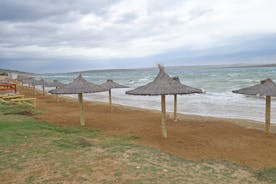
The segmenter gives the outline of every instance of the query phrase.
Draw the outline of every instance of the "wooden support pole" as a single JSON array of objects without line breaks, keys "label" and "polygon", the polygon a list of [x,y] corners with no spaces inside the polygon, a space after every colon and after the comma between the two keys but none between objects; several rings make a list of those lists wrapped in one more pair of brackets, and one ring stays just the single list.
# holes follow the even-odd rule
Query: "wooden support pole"
[{"label": "wooden support pole", "polygon": [[81,126],[85,126],[84,110],[83,99],[83,95],[84,94],[80,93],[78,94],[78,98],[80,106],[80,122]]},{"label": "wooden support pole", "polygon": [[161,95],[161,107],[162,111],[161,118],[161,129],[163,138],[167,138],[167,134],[166,123],[166,99],[165,95]]},{"label": "wooden support pole", "polygon": [[270,116],[271,112],[271,98],[270,96],[266,96],[266,112],[265,125],[265,129],[266,133],[270,133],[270,120],[271,114]]},{"label": "wooden support pole", "polygon": [[112,112],[112,100],[111,89],[109,89],[109,111]]},{"label": "wooden support pole", "polygon": [[175,94],[174,97],[174,121],[177,121],[177,94]]},{"label": "wooden support pole", "polygon": [[17,95],[17,89],[16,88],[13,90],[15,95],[16,93]]},{"label": "wooden support pole", "polygon": [[45,87],[46,86],[42,85],[43,91],[43,95],[45,95]]},{"label": "wooden support pole", "polygon": [[[56,102],[60,101],[58,99],[58,94],[56,94],[55,97],[56,98]],[[57,86],[56,89],[58,88]]]},{"label": "wooden support pole", "polygon": [[36,92],[36,88],[34,83],[33,85],[34,91],[34,95],[38,94]]}]

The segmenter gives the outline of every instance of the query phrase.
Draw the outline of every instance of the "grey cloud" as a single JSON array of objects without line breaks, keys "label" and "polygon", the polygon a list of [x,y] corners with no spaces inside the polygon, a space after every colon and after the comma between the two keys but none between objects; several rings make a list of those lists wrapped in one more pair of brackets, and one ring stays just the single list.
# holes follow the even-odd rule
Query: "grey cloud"
[{"label": "grey cloud", "polygon": [[104,0],[98,1],[82,0],[78,1],[68,0],[61,0],[57,1],[53,0],[46,0],[42,1],[32,0],[21,1],[13,0],[2,0],[0,3],[0,35],[1,45],[16,46],[38,45],[39,46],[54,46],[68,44],[75,46],[81,45],[84,46],[89,46],[91,42],[87,41],[92,39],[99,40],[102,36],[95,33],[73,31],[71,28],[75,25],[71,25],[83,15],[91,13],[101,16],[105,14],[106,9],[117,1],[111,0]]},{"label": "grey cloud", "polygon": [[[123,10],[115,6],[121,1],[107,0],[100,0],[96,1],[88,0],[45,0],[41,1],[35,0],[0,0],[0,57],[15,58],[38,59],[42,58],[59,59],[68,59],[66,55],[61,52],[57,52],[58,56],[50,53],[56,49],[68,48],[77,52],[83,48],[88,49],[95,48],[119,51],[120,54],[132,46],[134,51],[151,49],[155,52],[148,52],[153,55],[159,52],[168,52],[176,47],[181,47],[182,42],[175,46],[173,42],[184,35],[197,37],[206,34],[204,27],[197,26],[194,30],[201,30],[198,34],[193,35],[193,31],[187,32],[189,24],[213,13],[212,6],[195,6],[185,9],[184,14],[178,9],[177,15],[173,13],[184,1],[175,1],[167,0],[161,1],[149,0],[144,8],[133,11],[125,6]],[[39,47],[43,51],[37,50],[27,50],[31,47]],[[81,24],[81,20],[85,17],[88,18],[88,22]],[[153,49],[154,45],[162,44],[162,46]],[[113,13],[117,11],[121,11],[114,17]],[[27,48],[25,53],[23,47]],[[138,53],[136,57],[141,57]],[[136,48],[136,42],[139,42]],[[170,57],[174,56],[171,53]],[[193,42],[189,40],[186,42]]]},{"label": "grey cloud", "polygon": [[79,1],[71,0],[43,0],[45,1],[29,0],[22,1],[14,0],[2,0],[0,3],[0,21],[7,21],[11,22],[22,21],[32,21],[51,18],[53,19],[57,18],[62,19],[70,12],[76,12],[80,14],[86,14],[90,12],[93,12],[97,14],[104,14],[106,8],[116,1],[112,0],[90,1],[92,0],[77,0]]},{"label": "grey cloud", "polygon": [[117,20],[116,19],[116,23],[122,24],[127,23],[128,23],[132,22],[138,18],[138,15],[134,13],[128,13],[126,14],[125,14],[122,16]]},{"label": "grey cloud", "polygon": [[[166,34],[167,29],[183,22],[178,21],[178,17],[167,17],[169,18],[160,17],[160,12],[170,9],[174,9],[179,4],[168,1],[151,1],[147,8],[148,20],[142,24],[138,26],[133,23],[138,17],[137,13],[131,12],[124,14],[120,17],[111,25],[99,30],[95,29],[81,30],[74,26],[74,22],[80,19],[82,15],[91,13],[103,19],[103,22],[111,20],[113,15],[107,12],[112,5],[118,1],[107,0],[95,1],[85,0],[75,1],[61,0],[57,1],[51,0],[41,1],[31,0],[25,1],[7,0],[0,3],[0,22],[2,29],[0,29],[0,36],[1,42],[13,46],[35,45],[43,47],[52,46],[63,46],[70,45],[70,47],[100,47],[106,45],[115,45],[120,42],[125,43],[136,39],[153,37],[158,34]],[[191,16],[197,17],[203,13],[191,12]]]}]

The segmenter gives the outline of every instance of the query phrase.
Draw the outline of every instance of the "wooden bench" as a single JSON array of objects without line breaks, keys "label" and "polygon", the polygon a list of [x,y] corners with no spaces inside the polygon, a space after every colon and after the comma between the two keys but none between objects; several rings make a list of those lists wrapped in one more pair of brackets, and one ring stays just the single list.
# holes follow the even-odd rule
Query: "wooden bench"
[{"label": "wooden bench", "polygon": [[0,98],[10,96],[12,95],[5,94],[4,95],[0,95]]},{"label": "wooden bench", "polygon": [[34,98],[18,98],[16,99],[11,99],[12,102],[20,103],[25,102],[31,102],[31,103],[35,109],[36,105],[36,100],[38,99]]},{"label": "wooden bench", "polygon": [[6,95],[8,96],[4,96],[0,97],[1,98],[5,100],[9,100],[14,99],[24,98],[24,95]]},{"label": "wooden bench", "polygon": [[[0,99],[3,98],[11,96],[16,96],[14,94],[4,93],[6,94],[1,94],[0,97]],[[19,94],[18,93],[18,95],[19,95]]]}]

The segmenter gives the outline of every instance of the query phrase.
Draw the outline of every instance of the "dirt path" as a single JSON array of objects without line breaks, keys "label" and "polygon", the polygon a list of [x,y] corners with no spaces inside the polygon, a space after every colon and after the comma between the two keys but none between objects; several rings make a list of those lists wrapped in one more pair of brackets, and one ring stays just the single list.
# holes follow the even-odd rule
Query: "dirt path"
[{"label": "dirt path", "polygon": [[[237,124],[241,124],[252,127],[255,124],[251,124],[244,120],[235,120],[219,118],[185,115],[186,118],[176,122],[169,120],[167,121],[168,129],[168,138],[164,140],[161,136],[160,127],[160,112],[123,106],[116,105],[113,113],[109,113],[107,104],[95,102],[85,102],[86,122],[86,126],[102,130],[107,133],[114,134],[124,134],[138,136],[137,142],[146,145],[157,148],[165,152],[182,157],[186,159],[197,160],[226,160],[244,164],[254,168],[276,167],[276,135],[267,135],[262,131],[255,129],[250,129],[238,126]],[[38,110],[43,112],[36,116],[38,119],[52,123],[70,126],[79,126],[79,106],[76,100],[65,98],[60,98],[59,102],[55,102],[55,97],[51,95],[43,96],[37,93],[38,103]],[[20,87],[20,92],[28,96],[34,96],[34,92],[29,89]]]}]

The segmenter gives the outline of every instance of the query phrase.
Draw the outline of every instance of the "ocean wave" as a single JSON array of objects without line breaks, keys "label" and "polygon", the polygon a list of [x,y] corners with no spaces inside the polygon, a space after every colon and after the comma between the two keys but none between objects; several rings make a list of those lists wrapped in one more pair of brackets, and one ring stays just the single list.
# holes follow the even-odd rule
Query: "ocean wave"
[{"label": "ocean wave", "polygon": [[[175,76],[180,76],[181,81],[186,84],[195,87],[203,89],[205,93],[201,94],[183,95],[178,95],[178,109],[180,113],[196,114],[203,115],[222,117],[242,118],[263,121],[264,117],[264,112],[265,102],[264,97],[250,96],[243,95],[232,93],[233,90],[259,83],[259,81],[266,77],[269,77],[276,80],[276,67],[268,71],[261,68],[254,69],[254,71],[244,68],[237,70],[222,69],[212,70],[206,70],[202,69],[200,71],[169,70]],[[115,81],[131,87],[127,89],[116,89],[112,90],[113,102],[119,104],[152,109],[160,110],[160,96],[141,96],[125,95],[125,91],[130,90],[138,86],[140,86],[152,81],[156,77],[156,72],[148,71],[139,72],[135,71],[136,72],[96,73],[84,75],[90,81],[96,83],[102,82],[111,77]],[[108,100],[108,93],[97,93],[95,94],[85,94],[84,97],[87,100],[107,102]],[[48,75],[44,77],[52,80],[56,79],[66,83],[71,82],[76,75],[74,74],[70,74],[66,75]],[[173,111],[173,96],[167,96],[167,111]],[[276,123],[276,113],[272,113],[272,122]],[[276,103],[272,103],[272,110],[276,110]]]}]

